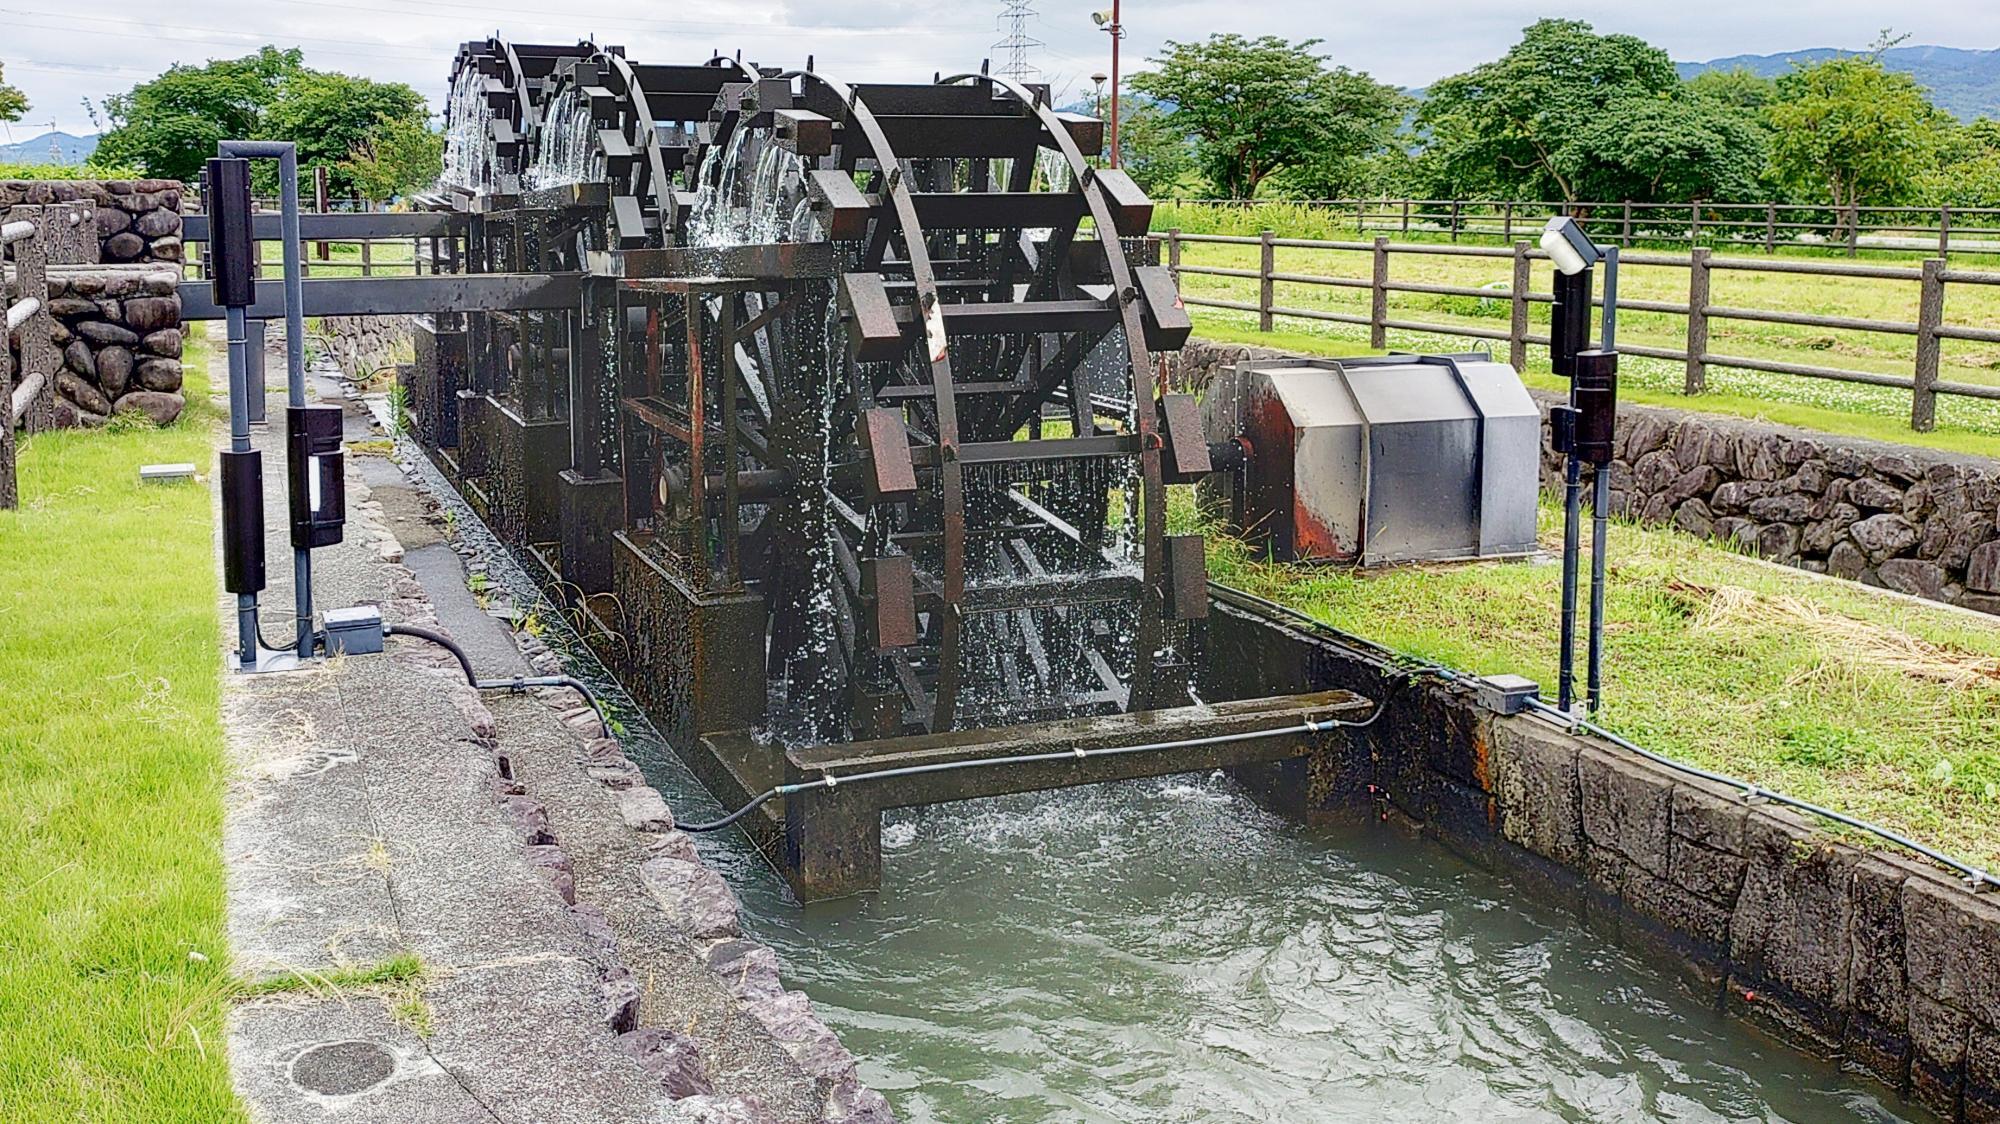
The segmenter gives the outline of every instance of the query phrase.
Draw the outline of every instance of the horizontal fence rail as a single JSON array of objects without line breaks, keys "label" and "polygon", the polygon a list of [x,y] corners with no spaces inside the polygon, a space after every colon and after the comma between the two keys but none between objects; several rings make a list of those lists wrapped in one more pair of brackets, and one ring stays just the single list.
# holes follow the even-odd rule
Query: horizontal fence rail
[{"label": "horizontal fence rail", "polygon": [[[1841,262],[1718,257],[1707,247],[1695,247],[1688,256],[1620,252],[1623,265],[1682,268],[1689,271],[1686,302],[1620,299],[1619,309],[1684,317],[1686,342],[1682,348],[1647,346],[1621,341],[1618,349],[1626,354],[1685,364],[1682,392],[1693,395],[1706,391],[1708,369],[1720,367],[1906,390],[1911,393],[1910,426],[1919,431],[1933,430],[1938,395],[2000,401],[2000,386],[1941,380],[1942,340],[2000,343],[2000,328],[1945,323],[1946,296],[1949,285],[2000,285],[2000,273],[1949,268],[1942,258],[1926,259],[1918,268]],[[1530,332],[1530,305],[1552,303],[1554,295],[1532,290],[1532,263],[1548,261],[1548,255],[1523,240],[1505,248],[1393,241],[1385,234],[1366,241],[1283,238],[1268,229],[1257,236],[1191,234],[1172,229],[1148,236],[1164,246],[1166,262],[1177,276],[1212,276],[1257,281],[1258,299],[1254,302],[1182,293],[1185,305],[1255,313],[1260,331],[1271,332],[1279,319],[1299,319],[1369,328],[1369,346],[1385,349],[1389,330],[1413,331],[1506,343],[1509,364],[1525,372],[1529,346],[1548,347],[1548,335]],[[1918,319],[1907,322],[1717,305],[1710,298],[1712,275],[1717,271],[1792,274],[1904,282],[1918,286]],[[1780,324],[1915,338],[1912,375],[1904,376],[1714,352],[1709,345],[1711,323],[1717,320]],[[1506,285],[1475,287],[1397,280],[1390,269],[1394,257],[1423,255],[1509,260],[1512,276]],[[1429,322],[1392,316],[1390,296],[1399,293],[1462,297],[1508,303],[1508,327]],[[1371,266],[1369,277],[1338,277],[1278,270],[1277,255],[1282,248],[1369,254]],[[1368,314],[1282,306],[1275,301],[1278,284],[1365,290],[1370,294]],[[1191,264],[1182,260],[1187,245],[1256,246],[1260,265],[1255,269]]]},{"label": "horizontal fence rail", "polygon": [[[1845,249],[1850,257],[1865,249],[1908,250],[1932,249],[1943,258],[1955,252],[2000,253],[2000,207],[1819,206],[1772,202],[1726,203],[1673,203],[1374,199],[1283,200],[1283,204],[1325,214],[1331,226],[1353,229],[1357,236],[1383,233],[1450,237],[1451,241],[1491,239],[1505,243],[1538,230],[1550,216],[1573,217],[1597,242],[1625,247],[1646,244],[1677,244],[1759,249],[1768,254],[1783,248],[1804,245]],[[1173,205],[1252,209],[1274,200],[1185,199]]]}]

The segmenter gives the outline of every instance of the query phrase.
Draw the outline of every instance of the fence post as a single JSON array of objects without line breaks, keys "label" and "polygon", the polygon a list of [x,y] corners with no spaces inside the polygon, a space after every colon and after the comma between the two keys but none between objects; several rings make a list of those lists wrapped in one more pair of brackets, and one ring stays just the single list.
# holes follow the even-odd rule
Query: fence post
[{"label": "fence post", "polygon": [[1850,206],[1848,219],[1847,256],[1851,257],[1857,257],[1859,228],[1858,202]]},{"label": "fence post", "polygon": [[4,263],[7,255],[5,243],[0,243],[0,511],[17,508],[18,490],[15,465],[16,455],[15,421],[11,406],[13,387],[11,347],[4,326],[4,316],[13,299],[5,282]]},{"label": "fence post", "polygon": [[1402,214],[1401,219],[1401,231],[1406,237],[1410,229],[1411,207],[1411,201],[1405,198],[1401,205]]},{"label": "fence post", "polygon": [[1268,332],[1273,331],[1274,282],[1271,275],[1275,272],[1275,248],[1273,242],[1276,233],[1268,228],[1259,232],[1261,251],[1259,273],[1260,294],[1259,299],[1259,331]]},{"label": "fence post", "polygon": [[1765,238],[1765,247],[1767,254],[1775,254],[1777,226],[1777,207],[1775,202],[1767,202],[1766,207]]},{"label": "fence post", "polygon": [[1633,234],[1633,206],[1631,200],[1624,200],[1622,210],[1620,245],[1627,248],[1631,246]]},{"label": "fence post", "polygon": [[1706,391],[1705,361],[1709,332],[1707,311],[1710,291],[1710,249],[1696,245],[1691,251],[1686,350],[1687,355],[1684,382],[1684,394],[1697,395]]},{"label": "fence post", "polygon": [[1511,308],[1509,339],[1509,364],[1519,373],[1525,373],[1527,364],[1527,338],[1529,322],[1529,295],[1531,280],[1530,243],[1522,239],[1513,243],[1513,268],[1510,294]]},{"label": "fence post", "polygon": [[1450,215],[1451,241],[1455,243],[1459,240],[1460,218],[1462,203],[1454,199],[1451,205]]},{"label": "fence post", "polygon": [[21,374],[25,378],[40,372],[44,380],[40,391],[26,403],[24,431],[33,434],[52,427],[56,379],[62,367],[62,356],[54,341],[54,317],[49,308],[47,272],[51,208],[44,207],[36,218],[36,233],[18,246],[15,265],[17,284],[23,298],[34,297],[39,301],[40,308],[21,329]]},{"label": "fence post", "polygon": [[1180,281],[1180,272],[1182,257],[1181,231],[1178,227],[1169,229],[1166,233],[1168,264],[1171,273],[1177,285]]},{"label": "fence post", "polygon": [[1938,330],[1942,322],[1945,293],[1943,275],[1945,262],[1942,257],[1923,261],[1917,327],[1911,428],[1920,432],[1932,431],[1935,426],[1936,391],[1941,357]]},{"label": "fence post", "polygon": [[[328,182],[326,166],[317,164],[313,169],[314,209],[319,213],[326,213],[329,208]],[[330,261],[330,243],[320,240],[316,245],[318,258],[322,261]]]},{"label": "fence post", "polygon": [[1699,245],[1701,220],[1700,202],[1690,203],[1690,218],[1689,239],[1691,247]]},{"label": "fence post", "polygon": [[1510,201],[1505,203],[1503,213],[1503,241],[1513,242],[1513,221],[1514,203]]},{"label": "fence post", "polygon": [[1939,216],[1939,228],[1938,257],[1948,259],[1951,222],[1951,208],[1948,204],[1940,207]]},{"label": "fence post", "polygon": [[361,274],[364,278],[373,276],[372,259],[372,242],[364,241],[360,243]]},{"label": "fence post", "polygon": [[1389,239],[1385,236],[1377,236],[1374,241],[1372,268],[1370,325],[1370,346],[1378,350],[1386,348],[1386,321],[1388,317]]}]

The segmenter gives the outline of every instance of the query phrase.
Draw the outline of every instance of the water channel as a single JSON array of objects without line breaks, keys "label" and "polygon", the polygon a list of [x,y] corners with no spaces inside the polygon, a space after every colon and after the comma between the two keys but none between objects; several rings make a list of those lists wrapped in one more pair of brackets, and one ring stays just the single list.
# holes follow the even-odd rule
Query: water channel
[{"label": "water channel", "polygon": [[[1305,829],[1264,813],[1222,775],[1170,778],[893,812],[884,833],[885,873],[880,895],[802,908],[741,834],[699,836],[699,849],[741,895],[745,929],[777,950],[788,974],[861,1061],[862,1076],[910,1123],[1212,1121],[1221,1124],[1574,1121],[1761,1122],[1934,1121],[1834,1065],[1809,1058],[1713,1011],[1668,975],[1584,930],[1575,915],[1397,828]],[[601,688],[625,728],[625,748],[682,818],[707,819],[722,810],[547,605],[541,609],[577,674]],[[427,464],[418,470],[491,562],[493,580],[521,606],[541,601],[527,578]]]}]

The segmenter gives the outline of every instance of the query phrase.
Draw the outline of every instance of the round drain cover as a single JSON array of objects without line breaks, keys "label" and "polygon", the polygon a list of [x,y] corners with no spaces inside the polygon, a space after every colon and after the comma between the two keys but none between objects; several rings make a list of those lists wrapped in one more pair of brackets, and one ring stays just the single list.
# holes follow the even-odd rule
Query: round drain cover
[{"label": "round drain cover", "polygon": [[362,1092],[383,1082],[396,1070],[396,1059],[389,1051],[372,1042],[352,1040],[314,1045],[299,1055],[291,1065],[291,1078],[294,1084],[305,1090],[325,1096],[345,1096]]}]

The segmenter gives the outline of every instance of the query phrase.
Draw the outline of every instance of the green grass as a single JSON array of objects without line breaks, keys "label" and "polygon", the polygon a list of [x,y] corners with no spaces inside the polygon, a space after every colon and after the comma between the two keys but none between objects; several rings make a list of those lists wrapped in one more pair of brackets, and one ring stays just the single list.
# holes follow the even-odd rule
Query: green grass
[{"label": "green grass", "polygon": [[[1707,393],[1693,399],[1683,395],[1684,364],[1626,356],[1621,379],[1630,399],[1756,417],[1828,431],[1986,455],[2000,454],[2000,403],[1948,395],[1939,396],[1937,430],[1923,435],[1908,429],[1909,391],[1710,366]],[[1711,302],[1715,305],[1907,322],[1916,319],[1917,285],[1912,282],[1718,270],[1712,274]],[[1913,337],[1711,319],[1711,352],[1909,377],[1915,364]],[[1509,300],[1392,292],[1391,318],[1504,331],[1509,323]],[[1472,288],[1511,283],[1510,260],[1399,254],[1391,257],[1391,279]],[[1369,253],[1280,247],[1275,256],[1278,272],[1364,279],[1371,272]],[[1284,348],[1338,354],[1366,347],[1367,328],[1280,317]],[[1685,303],[1689,276],[1682,266],[1625,264],[1620,290],[1624,299]],[[1274,303],[1283,307],[1366,316],[1369,291],[1281,282],[1275,286]],[[2000,386],[2000,351],[1990,345],[1944,341],[1940,376],[1944,381]],[[1679,349],[1685,342],[1685,317],[1627,308],[1620,318],[1620,340],[1627,344]],[[1947,288],[1946,323],[1979,326],[2000,322],[2000,286],[1952,285]],[[1201,334],[1247,342],[1271,342],[1256,331],[1255,314],[1195,307]],[[1184,273],[1181,287],[1188,296],[1255,302],[1255,279]],[[1257,246],[1188,244],[1183,247],[1182,265],[1256,269]],[[1461,350],[1506,347],[1443,332],[1389,332],[1389,346],[1405,350]],[[1543,350],[1531,347],[1531,377],[1553,387]],[[1540,293],[1551,288],[1547,263],[1536,262],[1531,284]],[[1539,304],[1530,307],[1531,330],[1545,333],[1549,308]],[[1954,256],[1954,268],[1982,268]]]},{"label": "green grass", "polygon": [[[1754,419],[1832,434],[1913,445],[1943,451],[2000,458],[2000,435],[1945,424],[1927,434],[1914,431],[1898,416],[1803,403],[1751,393],[1714,390],[1693,398],[1668,387],[1679,380],[1677,367],[1669,379],[1649,378],[1650,373],[1670,365],[1626,356],[1621,371],[1620,397],[1622,401]],[[1280,328],[1270,333],[1258,332],[1253,321],[1224,312],[1195,311],[1196,334],[1210,340],[1254,345],[1303,354],[1339,357],[1372,354],[1364,339],[1350,339],[1329,333]],[[1485,349],[1485,343],[1447,336],[1392,332],[1389,343],[1399,350],[1445,352]],[[1552,373],[1535,349],[1530,349],[1531,365],[1523,380],[1536,389],[1566,391],[1568,381]],[[1940,401],[1941,413],[1952,410],[1953,402]],[[1505,360],[1504,344],[1494,354]],[[1758,376],[1778,380],[1785,376]]]},{"label": "green grass", "polygon": [[196,336],[185,364],[189,405],[180,422],[164,431],[125,423],[106,431],[49,433],[26,440],[20,456],[21,510],[0,513],[0,819],[9,828],[0,866],[0,1120],[15,1121],[222,1121],[240,1119],[226,1065],[223,1008],[232,989],[223,924],[223,868],[220,850],[224,761],[219,715],[219,633],[210,494],[205,484],[140,485],[140,464],[179,460],[209,466],[215,412],[207,397],[205,352]]},{"label": "green grass", "polygon": [[[2000,623],[1761,563],[1679,533],[1620,523],[1610,534],[1604,724],[1650,748],[1871,819],[1964,858],[2000,866]],[[1261,561],[1248,546],[1211,530],[1207,552],[1213,578],[1285,604],[1398,651],[1483,674],[1513,671],[1536,679],[1554,696],[1560,568],[1549,564],[1498,563],[1403,567],[1370,573]],[[1544,508],[1543,546],[1559,548],[1559,511]],[[1185,528],[1200,525],[1189,502],[1175,504],[1173,521]]]}]

